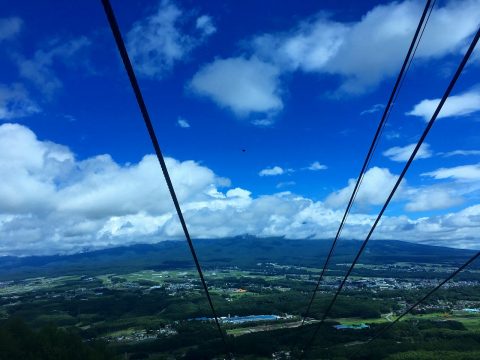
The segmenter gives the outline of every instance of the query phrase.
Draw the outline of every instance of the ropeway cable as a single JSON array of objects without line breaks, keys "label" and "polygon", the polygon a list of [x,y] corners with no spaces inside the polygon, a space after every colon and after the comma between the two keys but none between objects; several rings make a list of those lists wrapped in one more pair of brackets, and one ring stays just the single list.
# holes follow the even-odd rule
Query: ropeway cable
[{"label": "ropeway cable", "polygon": [[366,238],[363,242],[350,267],[323,315],[314,332],[301,354],[300,358],[302,359],[306,351],[311,345],[319,330],[335,303],[338,296],[342,290],[347,280],[354,268],[364,250],[374,231],[405,175],[419,150],[440,112],[462,72],[478,41],[480,36],[480,27],[474,36],[470,45],[449,84],[436,109],[418,141],[412,153],[389,195],[386,201],[373,224]]},{"label": "ropeway cable", "polygon": [[176,194],[157,138],[145,103],[124,42],[112,7],[109,0],[101,0],[111,29],[119,52],[126,70],[139,107],[141,112],[164,176],[170,194],[187,241],[199,276],[217,327],[220,334],[229,358],[228,345],[224,334],[220,326],[218,316],[213,304],[203,273],[201,266],[199,261],[192,241]]},{"label": "ropeway cable", "polygon": [[397,97],[405,76],[410,66],[412,60],[422,36],[427,23],[436,0],[431,7],[431,0],[427,0],[413,38],[395,83],[393,89],[378,126],[358,177],[353,191],[350,198],[339,227],[326,259],[322,270],[317,282],[302,320],[302,326],[309,315],[314,300],[324,276],[349,213],[354,202],[366,171],[377,145],[379,139],[384,128],[392,107]]}]

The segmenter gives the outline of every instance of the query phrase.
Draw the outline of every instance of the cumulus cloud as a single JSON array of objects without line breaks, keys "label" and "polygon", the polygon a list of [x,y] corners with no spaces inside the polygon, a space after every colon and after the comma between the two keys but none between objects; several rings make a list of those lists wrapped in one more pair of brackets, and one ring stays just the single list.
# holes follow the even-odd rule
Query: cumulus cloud
[{"label": "cumulus cloud", "polygon": [[[386,168],[373,167],[366,172],[363,178],[362,184],[356,196],[356,202],[362,205],[379,205],[384,203],[398,178],[398,176],[393,174]],[[355,185],[356,179],[348,179],[348,185],[340,190],[334,192],[327,197],[325,202],[327,205],[336,208],[343,207],[347,204]]]},{"label": "cumulus cloud", "polygon": [[183,11],[171,1],[163,0],[155,13],[135,23],[127,34],[126,39],[129,52],[138,73],[146,77],[160,78],[172,69],[175,63],[185,59],[191,51],[202,43],[211,35],[216,31],[211,18],[207,15],[203,15],[196,19],[195,25],[198,33],[188,33],[185,29],[185,21],[190,19]]},{"label": "cumulus cloud", "polygon": [[[475,183],[471,182],[462,184],[455,183],[447,183],[416,187],[410,186],[404,180],[395,194],[393,200],[398,203],[404,204],[404,209],[409,212],[413,212],[437,210],[450,208],[464,203],[472,194],[476,194],[480,189],[480,182]],[[383,205],[397,180],[398,176],[391,173],[388,169],[375,167],[367,171],[364,177],[358,193],[356,197],[355,202],[361,206],[370,205]],[[325,200],[326,205],[333,208],[344,208],[346,205],[353,191],[356,179],[349,179],[348,186],[332,193]]]},{"label": "cumulus cloud", "polygon": [[[2,236],[1,252],[18,240],[24,241],[23,236],[30,233],[29,241],[44,241],[45,246],[65,251],[82,249],[87,243],[98,242],[90,245],[100,247],[108,245],[110,239],[104,239],[107,229],[111,229],[110,234],[120,233],[119,224],[133,224],[138,230],[139,236],[154,228],[156,232],[161,224],[172,218],[174,213],[166,186],[159,178],[160,172],[158,161],[154,155],[147,155],[136,164],[126,165],[117,164],[109,155],[101,155],[79,161],[68,148],[46,141],[40,141],[30,129],[17,124],[5,124],[0,126],[0,170],[3,175],[0,187],[0,232]],[[211,170],[192,161],[180,162],[168,157],[166,161],[180,201],[187,204],[186,209],[204,208],[205,204],[213,208],[222,206],[215,202],[240,202],[249,193],[240,189],[233,189],[225,195],[219,196],[215,188],[230,184],[227,180],[216,176]]]},{"label": "cumulus cloud", "polygon": [[413,212],[418,211],[424,211],[444,209],[461,204],[464,200],[455,188],[432,186],[430,187],[415,189],[410,189],[407,191],[409,200],[405,206],[405,210]]},{"label": "cumulus cloud", "polygon": [[178,118],[177,122],[178,126],[180,126],[182,128],[189,128],[191,127],[188,121],[183,118]]},{"label": "cumulus cloud", "polygon": [[321,15],[311,22],[305,22],[300,24],[297,28],[285,33],[273,34],[263,34],[253,39],[252,44],[256,53],[260,56],[291,70],[316,71],[326,66],[341,46],[348,29],[346,25],[332,21],[324,16]]},{"label": "cumulus cloud", "polygon": [[[460,211],[434,217],[421,218],[414,222],[412,228],[405,231],[405,236],[413,236],[416,238],[424,238],[423,242],[431,244],[443,244],[447,246],[468,247],[476,249],[480,249],[477,233],[480,229],[478,221],[480,217],[480,205],[472,205]],[[425,237],[427,233],[429,237],[428,241]]]},{"label": "cumulus cloud", "polygon": [[279,78],[279,70],[274,66],[268,63],[261,61],[255,57],[250,58],[238,57],[236,58],[218,59],[206,65],[197,72],[192,79],[190,86],[193,91],[200,95],[206,96],[221,106],[229,109],[240,116],[245,116],[251,113],[273,113],[283,109],[283,103],[280,97]]},{"label": "cumulus cloud", "polygon": [[[401,147],[394,147],[390,148],[383,152],[383,155],[389,158],[390,160],[398,162],[406,162],[410,157],[416,145],[416,143],[411,144]],[[416,154],[415,159],[419,159],[430,158],[433,154],[428,143],[423,143]]]},{"label": "cumulus cloud", "polygon": [[58,62],[71,67],[73,56],[77,57],[80,52],[91,44],[90,40],[85,37],[81,37],[61,44],[56,40],[46,50],[42,49],[36,51],[32,58],[28,59],[20,55],[15,55],[20,74],[24,78],[30,81],[42,92],[47,96],[52,96],[56,91],[62,87],[62,82],[56,75],[53,69],[54,62]]},{"label": "cumulus cloud", "polygon": [[[478,88],[465,92],[458,95],[451,96],[447,99],[438,116],[440,118],[466,116],[480,111],[480,91]],[[415,105],[413,109],[406,114],[409,115],[421,117],[426,121],[429,121],[435,110],[440,102],[440,99],[426,99]]]},{"label": "cumulus cloud", "polygon": [[[259,56],[277,64],[288,71],[296,70],[338,75],[343,79],[340,92],[359,93],[374,87],[383,79],[393,75],[397,72],[412,37],[421,14],[423,5],[415,0],[378,5],[366,13],[358,22],[338,22],[323,13],[303,22],[287,32],[260,35],[253,40],[253,47]],[[461,52],[468,39],[477,29],[480,12],[480,0],[465,0],[461,1],[450,1],[442,7],[436,6],[415,57],[423,60],[442,57],[449,54]],[[462,24],[458,23],[458,18],[462,18]]]},{"label": "cumulus cloud", "polygon": [[472,165],[465,165],[447,168],[440,168],[436,170],[430,172],[426,172],[421,175],[431,177],[437,179],[452,179],[460,181],[475,181],[480,180],[480,164],[474,164]]},{"label": "cumulus cloud", "polygon": [[274,166],[274,167],[262,169],[259,173],[259,176],[274,176],[281,175],[285,173],[285,170],[282,168],[278,166]]},{"label": "cumulus cloud", "polygon": [[0,21],[0,42],[11,39],[17,35],[20,31],[23,24],[23,22],[20,18],[16,17],[10,17],[8,18],[1,18]]},{"label": "cumulus cloud", "polygon": [[317,161],[316,161],[311,164],[306,169],[313,171],[315,171],[324,170],[328,168],[327,166],[322,164]]},{"label": "cumulus cloud", "polygon": [[30,97],[26,89],[20,84],[16,83],[9,86],[0,84],[0,120],[9,120],[28,116],[37,113],[41,110],[34,101]]},{"label": "cumulus cloud", "polygon": [[[19,255],[67,253],[139,243],[150,243],[170,239],[183,239],[183,234],[165,184],[161,180],[161,172],[156,157],[148,154],[133,164],[120,164],[106,154],[78,160],[69,148],[44,140],[39,140],[31,130],[18,124],[2,124],[0,128],[0,170],[2,177],[0,184],[0,255]],[[190,232],[194,238],[216,238],[250,233],[260,237],[281,236],[294,239],[299,238],[331,239],[337,229],[343,210],[329,204],[342,201],[343,189],[335,193],[325,202],[317,201],[286,191],[270,195],[253,196],[249,190],[231,186],[228,180],[218,176],[212,170],[193,161],[179,161],[167,157],[166,162],[179,197]],[[379,239],[396,239],[422,242],[435,240],[437,244],[442,241],[448,241],[448,245],[478,248],[480,243],[473,241],[480,231],[480,204],[446,215],[413,219],[403,216],[384,216],[374,236]],[[384,202],[382,190],[388,188],[397,177],[386,169],[372,168],[364,178],[365,192],[359,194],[358,201],[376,204]],[[351,214],[343,233],[344,238],[362,239],[374,221],[374,215],[356,212]],[[421,201],[409,205],[413,210],[422,211]],[[436,206],[443,207],[439,201]]]}]

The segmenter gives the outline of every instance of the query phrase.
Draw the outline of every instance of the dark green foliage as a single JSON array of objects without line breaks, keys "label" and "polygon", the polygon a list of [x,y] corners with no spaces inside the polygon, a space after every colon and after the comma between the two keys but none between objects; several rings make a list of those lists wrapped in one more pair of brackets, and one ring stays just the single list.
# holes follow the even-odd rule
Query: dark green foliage
[{"label": "dark green foliage", "polygon": [[0,323],[0,360],[62,360],[66,359],[73,360],[112,360],[117,358],[100,343],[84,343],[80,337],[74,333],[57,328],[52,325],[45,327],[38,331],[33,331],[21,320],[16,317]]},{"label": "dark green foliage", "polygon": [[[354,360],[378,359],[399,360],[409,360],[418,359],[422,360],[439,359],[478,359],[479,351],[475,352],[474,349],[480,349],[480,335],[474,332],[468,331],[462,324],[455,321],[439,321],[424,320],[420,321],[407,321],[399,323],[381,338],[365,346],[360,345],[353,347],[349,357]],[[339,346],[336,351],[341,351]]]},{"label": "dark green foliage", "polygon": [[392,355],[387,357],[386,360],[440,360],[476,360],[480,359],[480,351],[476,351],[460,353],[451,351],[409,351]]}]

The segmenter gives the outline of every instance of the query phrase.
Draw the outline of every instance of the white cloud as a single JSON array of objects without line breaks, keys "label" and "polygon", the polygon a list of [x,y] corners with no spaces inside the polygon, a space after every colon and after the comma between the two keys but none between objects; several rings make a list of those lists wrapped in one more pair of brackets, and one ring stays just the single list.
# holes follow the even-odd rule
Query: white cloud
[{"label": "white cloud", "polygon": [[[398,178],[398,176],[393,174],[386,168],[373,167],[366,172],[359,190],[356,197],[356,202],[362,205],[379,205],[384,203]],[[348,179],[348,186],[336,191],[329,195],[325,201],[326,205],[336,208],[343,207],[347,204],[355,185],[356,179]]]},{"label": "white cloud", "polygon": [[268,127],[272,126],[275,122],[274,114],[272,113],[273,114],[269,114],[269,116],[262,118],[252,120],[251,123],[256,126],[261,127]]},{"label": "white cloud", "polygon": [[183,118],[178,118],[177,122],[178,126],[180,126],[182,128],[189,128],[191,127],[188,121]]},{"label": "white cloud", "polygon": [[[398,162],[403,162],[407,161],[410,157],[416,145],[416,143],[411,144],[401,147],[394,147],[390,148],[383,152],[383,155],[389,158],[390,160]],[[431,150],[429,144],[423,143],[416,154],[415,159],[429,158],[433,155]]]},{"label": "white cloud", "polygon": [[216,31],[214,26],[210,17],[205,15],[200,16],[196,21],[195,25],[200,34],[188,33],[185,29],[185,21],[189,19],[184,12],[171,1],[163,0],[159,5],[158,10],[153,14],[133,24],[133,26],[126,36],[128,50],[137,71],[141,75],[148,77],[161,78],[164,74],[172,69],[175,63],[185,59],[191,51],[205,41],[205,39]]},{"label": "white cloud", "polygon": [[326,165],[321,164],[317,161],[316,161],[311,164],[306,169],[313,171],[315,171],[324,170],[328,168]]},{"label": "white cloud", "polygon": [[191,89],[200,95],[208,97],[221,106],[228,108],[240,116],[245,116],[251,113],[273,113],[283,109],[283,104],[279,94],[279,71],[275,66],[261,61],[254,57],[248,59],[241,57],[236,58],[218,59],[206,65],[195,74],[190,85]]},{"label": "white cloud", "polygon": [[462,156],[469,156],[474,155],[472,156],[480,155],[480,150],[455,150],[448,152],[440,153],[443,157]]},{"label": "white cloud", "polygon": [[344,40],[345,35],[348,30],[347,26],[330,20],[324,16],[319,16],[311,22],[302,23],[295,29],[289,32],[277,34],[267,34],[261,35],[253,39],[253,47],[258,55],[291,70],[316,71],[325,67],[338,51]]},{"label": "white cloud", "polygon": [[[0,255],[20,255],[66,253],[140,243],[150,243],[170,239],[183,239],[183,233],[164,182],[160,181],[161,173],[157,159],[151,154],[132,164],[119,164],[108,155],[101,155],[79,160],[67,147],[47,141],[39,140],[31,130],[18,124],[2,124],[0,128],[0,171],[2,178],[0,185]],[[250,191],[240,188],[231,188],[229,182],[206,167],[192,161],[181,162],[167,157],[166,162],[179,197],[190,232],[194,238],[214,238],[239,235],[247,233],[259,236],[284,236],[288,238],[332,239],[344,211],[330,205],[331,197],[325,202],[312,200],[289,192],[254,197]],[[412,219],[405,216],[384,216],[375,234],[376,239],[396,239],[422,242],[434,240],[436,244],[446,241],[449,246],[480,247],[477,236],[480,230],[480,204],[441,216]],[[360,192],[358,199],[361,203],[379,204],[385,201],[383,191],[388,191],[396,177],[386,169],[372,168],[365,176],[364,193]],[[356,212],[351,214],[343,233],[344,238],[363,239],[375,217],[369,214]],[[424,209],[421,201],[414,202],[413,195],[423,197],[422,192],[430,192],[423,204],[430,202],[436,192],[423,188],[411,194],[410,210],[420,211]],[[434,204],[438,208],[444,207],[449,200],[443,199]],[[333,194],[337,203],[345,189]]]},{"label": "white cloud", "polygon": [[[440,185],[425,186],[419,187],[408,186],[405,178],[394,196],[393,200],[398,203],[405,203],[404,209],[409,212],[426,211],[445,209],[458,205],[464,202],[466,197],[480,190],[480,184],[467,184],[460,186],[456,183],[448,183]],[[398,176],[391,173],[388,169],[384,168],[373,167],[366,172],[355,200],[355,203],[364,209],[366,205],[383,205],[397,180]],[[356,179],[350,179],[347,186],[330,194],[325,200],[325,204],[330,207],[337,208],[344,208],[346,205],[353,191]]]},{"label": "white cloud", "polygon": [[210,16],[206,15],[203,15],[196,19],[196,28],[200,30],[202,30],[205,35],[211,35],[217,31],[216,27],[214,25],[212,20]]},{"label": "white cloud", "polygon": [[10,86],[7,86],[0,84],[0,120],[9,120],[28,116],[37,113],[41,110],[30,97],[25,88],[20,84],[14,84]]},{"label": "white cloud", "polygon": [[58,41],[54,41],[48,50],[37,50],[31,59],[27,59],[20,55],[16,54],[16,59],[19,70],[22,77],[31,81],[42,92],[47,96],[52,96],[54,92],[62,87],[62,83],[53,70],[54,61],[62,63],[66,66],[70,66],[74,63],[78,63],[78,59],[72,60],[73,57],[77,57],[80,51],[87,47],[92,43],[85,37],[81,37],[58,45]]},{"label": "white cloud", "polygon": [[[368,12],[357,22],[340,22],[321,14],[301,23],[290,31],[273,34],[266,34],[256,37],[253,42],[254,51],[261,57],[279,65],[288,71],[299,70],[303,71],[339,75],[343,80],[340,91],[350,93],[363,92],[375,86],[386,77],[393,76],[398,71],[414,32],[422,11],[423,4],[417,1],[405,1],[379,5]],[[450,1],[442,7],[438,6],[434,10],[416,55],[421,60],[442,57],[449,54],[461,52],[468,39],[477,29],[480,12],[480,2],[476,0],[464,0],[462,1]],[[457,22],[461,17],[462,23]]]},{"label": "white cloud", "polygon": [[438,179],[448,179],[452,180],[439,183],[433,183],[433,185],[425,185],[418,187],[405,186],[400,195],[401,200],[406,200],[405,211],[425,211],[445,209],[465,203],[478,200],[478,193],[480,189],[480,175],[476,179],[472,170],[457,167],[449,169],[439,169],[433,172],[422,174],[422,176],[429,176]]},{"label": "white cloud", "polygon": [[23,23],[23,22],[20,18],[16,17],[12,17],[8,18],[1,18],[0,21],[0,42],[11,39],[17,35],[20,31],[22,27]]},{"label": "white cloud", "polygon": [[0,128],[0,170],[3,175],[0,190],[1,203],[0,208],[1,213],[15,214],[27,211],[46,211],[52,207],[54,185],[53,178],[62,176],[61,171],[69,165],[73,156],[66,148],[51,143],[38,141],[33,132],[22,126],[15,124],[2,124]]},{"label": "white cloud", "polygon": [[409,200],[405,206],[406,211],[424,211],[444,209],[461,204],[464,200],[456,190],[451,188],[434,186],[435,187],[429,187],[417,189],[409,189],[408,194]]},{"label": "white cloud", "polygon": [[385,105],[383,104],[375,104],[370,108],[362,111],[360,114],[361,115],[371,114],[376,113],[384,109],[385,107]]},{"label": "white cloud", "polygon": [[274,166],[274,167],[262,169],[259,173],[259,176],[274,176],[281,175],[285,173],[285,170],[282,168],[278,166]]},{"label": "white cloud", "polygon": [[276,188],[279,189],[280,189],[293,186],[297,184],[296,183],[295,181],[288,181],[284,182],[281,182],[276,185]]},{"label": "white cloud", "polygon": [[[303,21],[287,31],[261,34],[243,43],[242,56],[214,60],[199,70],[191,82],[191,88],[197,93],[208,97],[222,107],[228,108],[240,116],[246,116],[252,113],[266,113],[270,115],[267,119],[254,119],[251,123],[261,126],[270,126],[274,121],[273,114],[283,109],[281,75],[298,71],[337,76],[340,81],[336,94],[348,94],[363,93],[372,89],[385,79],[395,75],[398,71],[412,38],[424,5],[414,0],[405,1],[378,5],[366,13],[357,21],[341,22],[322,12]],[[416,55],[420,63],[462,52],[470,36],[476,31],[480,14],[480,0],[451,0],[442,7],[437,6],[433,12]],[[381,110],[382,104],[377,104],[366,110],[361,114],[373,113]],[[462,24],[458,23],[458,18],[462,18]]]},{"label": "white cloud", "polygon": [[[426,58],[431,57],[438,58],[451,53],[457,53],[465,51],[466,46],[469,41],[471,36],[477,31],[478,25],[478,16],[480,15],[479,0],[450,0],[442,7],[436,7],[433,11],[432,15],[423,35],[422,43],[418,48],[417,53],[420,58]],[[462,18],[461,24],[457,19]]]},{"label": "white cloud", "polygon": [[[111,244],[109,237],[132,232],[141,237],[151,229],[149,235],[154,236],[159,230],[159,226],[173,217],[174,213],[166,185],[158,179],[161,173],[156,157],[149,154],[136,164],[120,165],[108,155],[102,155],[78,161],[68,148],[50,142],[38,140],[32,131],[18,124],[5,124],[0,126],[0,171],[3,175],[0,185],[0,234],[2,234],[1,253],[19,241],[26,248],[35,246],[35,242],[41,241],[46,251],[77,251],[87,245],[91,247],[105,247]],[[168,157],[166,161],[179,198],[186,210],[206,207],[221,207],[216,202],[241,204],[250,193],[241,189],[232,189],[222,198],[217,198],[215,188],[230,184],[224,179],[216,176],[211,170],[192,161],[180,162]],[[127,223],[132,224],[134,230],[126,230]]]},{"label": "white cloud", "polygon": [[[445,103],[437,118],[441,118],[461,116],[466,116],[474,113],[480,111],[480,90],[474,89],[458,95],[450,96]],[[440,99],[426,99],[418,103],[414,107],[407,115],[423,117],[425,121],[429,121],[440,101]]]},{"label": "white cloud", "polygon": [[422,176],[427,176],[432,177],[436,179],[447,179],[449,178],[460,181],[473,181],[480,180],[480,164],[476,164],[472,165],[465,165],[448,168],[440,168],[434,171],[423,173]]}]

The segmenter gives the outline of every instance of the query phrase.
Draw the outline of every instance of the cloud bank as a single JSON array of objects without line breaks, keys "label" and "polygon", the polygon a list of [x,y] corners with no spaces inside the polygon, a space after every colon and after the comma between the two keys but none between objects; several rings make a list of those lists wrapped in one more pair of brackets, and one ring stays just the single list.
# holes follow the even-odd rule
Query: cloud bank
[{"label": "cloud bank", "polygon": [[[134,164],[119,164],[108,155],[100,155],[81,160],[77,159],[68,147],[48,141],[39,140],[31,130],[19,124],[2,124],[0,128],[0,170],[3,175],[0,184],[0,254],[22,255],[37,254],[68,253],[138,243],[150,243],[170,239],[182,239],[182,231],[178,221],[156,159],[153,155],[147,155]],[[194,238],[217,238],[248,233],[262,237],[273,236],[284,236],[288,238],[307,238],[330,239],[336,231],[353,180],[343,189],[334,192],[323,201],[316,201],[287,191],[268,195],[253,196],[249,190],[231,186],[229,180],[215,174],[212,170],[194,161],[182,161],[167,157],[166,161],[190,230]],[[386,216],[375,234],[376,238],[418,241],[448,241],[451,246],[480,247],[476,241],[480,228],[480,205],[474,205],[457,212],[415,219],[404,216]],[[362,189],[357,198],[360,204],[380,204],[384,199],[387,191],[397,177],[387,169],[373,168],[366,173]],[[452,186],[444,189],[449,193],[438,201],[438,192],[427,188],[412,188],[404,185],[403,195],[398,196],[398,201],[410,201],[410,210],[426,210],[432,202],[435,208],[446,208],[445,203],[458,204],[458,194]],[[373,216],[367,212],[352,213],[344,232],[344,238],[362,239],[373,222]],[[466,175],[470,181],[465,186],[472,187],[472,176]],[[439,174],[443,179],[449,174]]]}]

